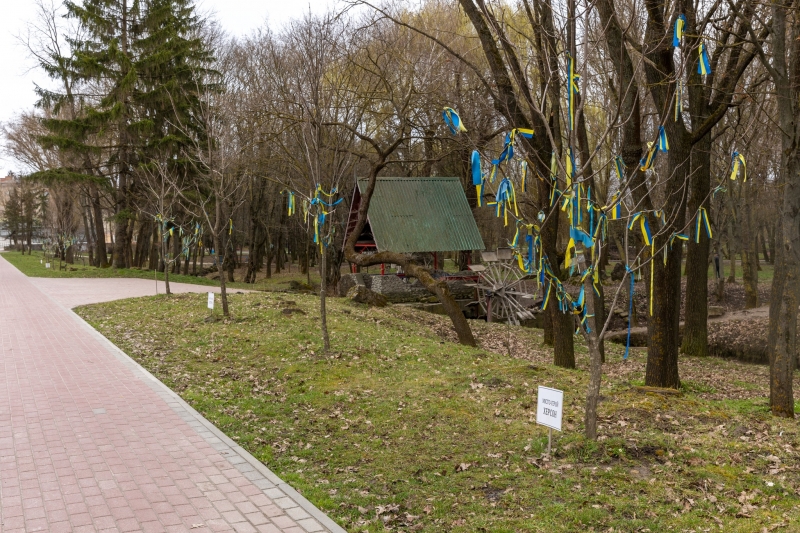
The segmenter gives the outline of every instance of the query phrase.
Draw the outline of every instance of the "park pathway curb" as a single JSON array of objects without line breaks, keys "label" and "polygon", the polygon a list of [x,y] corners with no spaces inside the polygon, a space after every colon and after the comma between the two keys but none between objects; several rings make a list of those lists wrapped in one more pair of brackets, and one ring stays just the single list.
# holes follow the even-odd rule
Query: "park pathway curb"
[{"label": "park pathway curb", "polygon": [[[0,257],[0,346],[3,356],[0,366],[0,530],[10,533],[18,531],[187,531],[196,532],[211,531],[311,533],[322,532],[341,533],[345,531],[274,473],[197,412],[192,407],[71,310],[41,291],[4,259]],[[81,372],[72,373],[59,367],[87,353],[93,358],[113,355],[113,361],[125,369],[114,368],[112,361],[102,361],[101,372],[108,370],[114,387],[149,401],[140,411],[156,413],[155,417],[131,416],[130,427],[112,423],[86,422],[87,417],[109,417],[118,407],[87,409],[81,394],[86,395],[86,380]],[[43,311],[55,315],[42,321],[51,327],[66,326],[71,332],[25,330],[18,320]],[[80,340],[81,350],[66,350],[63,354],[45,350],[44,345],[58,345],[68,334]],[[134,445],[143,452],[161,453],[160,462],[129,454]],[[31,309],[13,309],[8,304],[22,301]],[[145,384],[151,394],[135,389],[136,382]],[[109,393],[91,390],[88,395],[97,398]],[[115,442],[127,455],[117,458]],[[169,427],[154,427],[155,421],[166,421]],[[83,410],[76,416],[75,398]],[[52,405],[54,413],[38,412]],[[44,382],[28,388],[25,383]],[[36,375],[23,375],[30,368]],[[198,293],[208,289],[198,285]]]}]

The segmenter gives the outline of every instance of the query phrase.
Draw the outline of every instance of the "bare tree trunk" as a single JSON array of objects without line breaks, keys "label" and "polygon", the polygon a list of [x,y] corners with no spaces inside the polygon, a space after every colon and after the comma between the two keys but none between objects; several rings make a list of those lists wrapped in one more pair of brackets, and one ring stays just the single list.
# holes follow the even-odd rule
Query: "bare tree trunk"
[{"label": "bare tree trunk", "polygon": [[86,239],[88,256],[89,256],[89,264],[94,265],[94,240],[92,233],[91,216],[90,203],[87,202],[82,210],[83,221],[84,225],[84,231]]},{"label": "bare tree trunk", "polygon": [[170,265],[173,274],[180,274],[180,249],[181,243],[179,233],[176,227],[176,230],[171,238],[171,247],[172,245],[171,258],[172,264]]},{"label": "bare tree trunk", "polygon": [[143,267],[146,251],[149,251],[149,224],[142,220],[139,225],[139,230],[137,234],[135,251],[132,266],[136,268]]},{"label": "bare tree trunk", "polygon": [[760,249],[760,245],[762,240],[759,229],[757,227],[754,232],[754,238],[753,236],[754,246],[754,255],[756,267],[759,272],[763,270],[761,266]]},{"label": "bare tree trunk", "polygon": [[722,302],[724,298],[724,286],[725,282],[724,269],[724,263],[722,253],[720,236],[719,235],[714,239],[715,249],[715,255],[717,263],[713,265],[714,269],[719,268],[719,274],[716,279],[717,285],[716,297],[718,302]]},{"label": "bare tree trunk", "polygon": [[[585,420],[585,437],[594,441],[597,437],[597,406],[599,401],[602,378],[602,367],[604,355],[600,348],[602,339],[601,333],[604,323],[599,321],[590,333],[582,328],[583,335],[589,352],[590,364],[590,379],[586,397]],[[587,314],[595,314],[594,300],[586,298]],[[593,291],[591,275],[584,282],[584,291]]]},{"label": "bare tree trunk", "polygon": [[169,239],[162,239],[162,249],[164,269],[165,291],[167,295],[171,295],[170,287],[169,282]]},{"label": "bare tree trunk", "polygon": [[554,302],[551,302],[548,307],[553,326],[554,344],[554,365],[564,368],[575,369],[575,358],[573,337],[575,333],[575,322],[572,313],[562,313]]},{"label": "bare tree trunk", "polygon": [[[599,349],[596,334],[583,334],[589,351],[590,363],[590,377],[586,399],[585,417],[584,421],[585,425],[585,435],[587,439],[595,440],[597,437],[597,407],[599,399],[602,380],[602,355]],[[589,290],[591,290],[591,283],[589,283]]]},{"label": "bare tree trunk", "polygon": [[[776,230],[779,246],[773,247],[775,268],[771,293],[768,344],[770,363],[770,404],[773,415],[794,418],[793,374],[796,362],[798,305],[800,301],[800,145],[800,104],[797,87],[800,83],[800,40],[797,23],[787,27],[787,16],[792,8],[788,2],[772,3],[772,37],[773,65],[771,70],[777,98],[777,108],[782,134],[781,180],[783,187],[783,205]],[[790,59],[787,64],[787,43],[790,48]]]},{"label": "bare tree trunk", "polygon": [[150,247],[149,249],[148,268],[151,270],[159,270],[159,251],[161,246],[158,241],[159,239],[159,231],[158,224],[153,224],[152,226]]},{"label": "bare tree trunk", "polygon": [[220,298],[223,308],[223,314],[225,317],[229,317],[229,311],[226,287],[225,272],[223,263],[225,255],[220,256],[220,251],[223,247],[222,239],[219,236],[219,231],[217,231],[214,237],[215,255],[220,285]]},{"label": "bare tree trunk", "polygon": [[[686,271],[686,297],[684,301],[684,310],[685,322],[680,352],[695,356],[708,356],[708,279],[708,259],[711,245],[710,240],[702,234],[698,242],[691,238],[687,244]],[[710,188],[711,158],[711,134],[702,138],[692,149],[691,158],[692,175],[690,179],[691,194],[689,200],[688,210],[689,216],[696,216],[700,208],[704,207],[710,212],[709,192]]]},{"label": "bare tree trunk", "polygon": [[759,228],[759,239],[761,246],[765,262],[772,265],[771,255],[767,247],[767,242],[769,239],[769,228],[765,225]]},{"label": "bare tree trunk", "polygon": [[729,283],[736,283],[736,254],[738,249],[735,232],[735,221],[737,216],[735,203],[732,192],[727,195],[728,210],[729,210],[727,233],[728,243],[728,249],[730,265],[730,272],[727,281]]},{"label": "bare tree trunk", "polygon": [[[768,335],[768,348],[770,367],[770,405],[773,416],[794,418],[793,376],[796,365],[795,353],[796,349],[796,332],[798,299],[791,287],[798,284],[797,272],[790,273],[791,268],[784,259],[788,249],[784,246],[775,249],[774,258],[774,275],[771,289],[769,330]],[[776,233],[782,234],[782,224],[776,224]]]},{"label": "bare tree trunk", "polygon": [[[651,290],[650,303],[653,312],[648,318],[648,355],[645,373],[645,385],[678,389],[680,385],[678,369],[679,331],[681,295],[682,246],[675,246],[668,253],[666,266],[659,257],[651,258],[646,273],[653,277],[647,280]],[[680,190],[687,181],[690,161],[690,149],[688,145],[688,134],[682,125],[672,127],[669,122],[666,127],[673,130],[668,132],[671,146],[668,154],[669,166],[673,174],[668,178],[666,195],[673,195],[677,198],[672,207],[674,215],[668,220],[668,224],[659,235],[654,233],[654,248],[657,250],[664,246],[669,236],[683,227],[685,218],[686,198],[680,195]],[[650,228],[660,227],[660,223],[655,216],[650,216]]]},{"label": "bare tree trunk", "polygon": [[741,234],[740,239],[743,276],[743,283],[745,291],[746,301],[745,305],[747,309],[755,308],[759,306],[758,297],[758,275],[757,256],[758,252],[757,237],[757,232],[753,231],[753,224],[751,206],[752,199],[750,194],[751,184],[744,183],[740,184],[743,190],[743,201],[741,211]]},{"label": "bare tree trunk", "polygon": [[324,248],[321,252],[321,272],[320,295],[320,307],[321,327],[323,339],[323,346],[325,353],[330,352],[330,342],[327,324],[326,301],[327,280],[326,269],[326,258],[327,254]]},{"label": "bare tree trunk", "polygon": [[108,258],[102,208],[99,193],[93,184],[91,187],[91,200],[95,227],[96,247],[97,254],[95,266],[102,268],[108,267]]},{"label": "bare tree trunk", "polygon": [[768,229],[769,233],[768,240],[769,240],[770,258],[770,262],[774,265],[776,253],[776,224],[772,224]]}]

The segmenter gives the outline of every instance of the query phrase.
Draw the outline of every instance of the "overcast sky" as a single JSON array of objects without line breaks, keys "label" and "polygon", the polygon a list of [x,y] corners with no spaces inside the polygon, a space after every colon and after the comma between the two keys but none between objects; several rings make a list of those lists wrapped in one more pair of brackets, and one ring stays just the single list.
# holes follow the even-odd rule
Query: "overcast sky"
[{"label": "overcast sky", "polygon": [[[16,36],[25,33],[27,24],[33,20],[36,14],[35,6],[33,0],[0,0],[0,71],[3,75],[0,84],[0,122],[7,122],[21,111],[32,107],[36,99],[33,91],[34,83],[47,84],[47,79],[39,72],[30,68],[34,66],[26,51],[18,42]],[[298,17],[305,11],[322,12],[335,3],[331,0],[197,0],[198,8],[204,12],[213,11],[225,30],[234,35],[244,35],[263,24],[269,24],[273,29],[277,29],[288,20]],[[9,170],[16,170],[16,164],[0,154],[0,176],[5,176]]]}]

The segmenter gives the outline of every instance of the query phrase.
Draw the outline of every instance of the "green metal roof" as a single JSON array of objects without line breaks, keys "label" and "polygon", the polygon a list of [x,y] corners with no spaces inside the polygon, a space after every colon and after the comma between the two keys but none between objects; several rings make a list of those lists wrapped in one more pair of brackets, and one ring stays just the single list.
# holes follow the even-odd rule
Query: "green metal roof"
[{"label": "green metal roof", "polygon": [[[483,250],[484,244],[459,179],[455,177],[425,177],[415,178],[381,177],[377,179],[368,214],[368,219],[378,249],[399,253]],[[363,193],[368,183],[366,179],[359,179],[358,183],[359,191]]]}]

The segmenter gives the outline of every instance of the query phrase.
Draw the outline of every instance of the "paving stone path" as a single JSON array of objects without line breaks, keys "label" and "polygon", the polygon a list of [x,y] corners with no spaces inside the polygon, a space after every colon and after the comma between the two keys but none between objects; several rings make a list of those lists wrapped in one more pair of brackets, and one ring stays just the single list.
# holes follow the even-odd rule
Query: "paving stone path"
[{"label": "paving stone path", "polygon": [[[165,294],[165,285],[163,281],[128,278],[27,278],[31,283],[51,298],[69,309],[82,305],[104,302],[121,299]],[[186,293],[220,292],[219,287],[170,282],[170,289],[173,294]],[[250,292],[229,288],[227,293]]]},{"label": "paving stone path", "polygon": [[[1,532],[193,532],[225,531],[246,532],[344,532],[336,524],[72,312],[67,306],[110,299],[107,288],[117,286],[117,298],[142,295],[139,281],[148,284],[152,295],[155,283],[144,280],[115,280],[41,279],[27,278],[0,256],[0,528]],[[94,281],[103,289],[93,296]],[[197,286],[198,293],[209,289]]]}]

